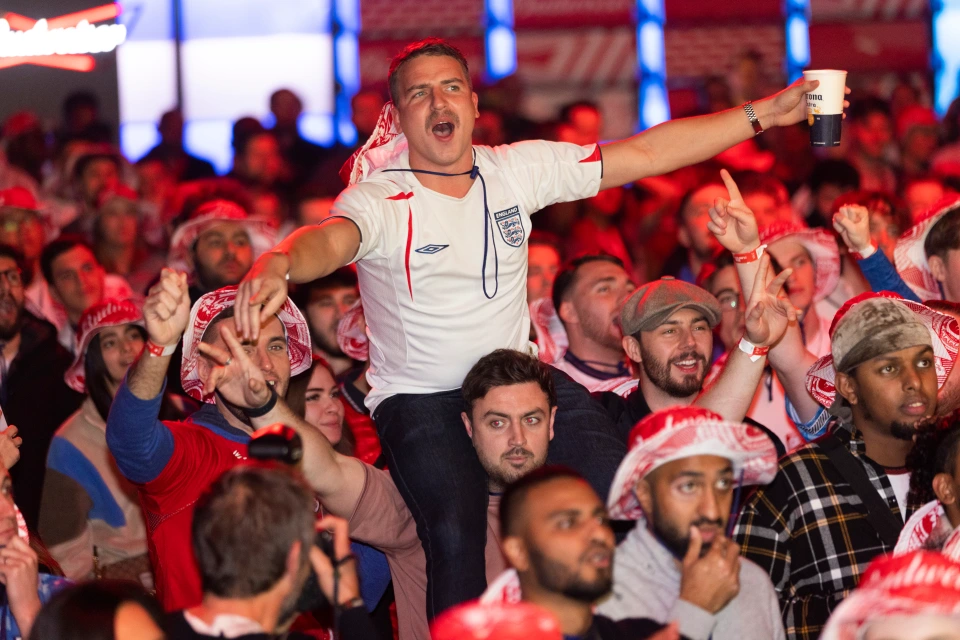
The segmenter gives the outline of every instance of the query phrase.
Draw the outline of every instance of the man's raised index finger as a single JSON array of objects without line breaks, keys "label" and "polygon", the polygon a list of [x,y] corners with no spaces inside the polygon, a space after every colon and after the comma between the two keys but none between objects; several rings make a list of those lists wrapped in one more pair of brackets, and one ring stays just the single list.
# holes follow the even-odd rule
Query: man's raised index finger
[{"label": "man's raised index finger", "polygon": [[723,181],[726,187],[731,200],[738,200],[743,202],[743,199],[740,193],[737,185],[730,174],[726,169],[721,169],[720,174]]}]

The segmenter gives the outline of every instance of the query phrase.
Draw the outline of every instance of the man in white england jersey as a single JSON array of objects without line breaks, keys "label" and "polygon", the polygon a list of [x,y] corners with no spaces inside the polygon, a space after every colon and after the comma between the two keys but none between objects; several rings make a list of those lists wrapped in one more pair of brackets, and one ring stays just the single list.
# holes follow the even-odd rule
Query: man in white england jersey
[{"label": "man in white england jersey", "polygon": [[[526,303],[527,243],[533,213],[553,203],[587,198],[599,191],[703,161],[769,127],[794,124],[806,118],[803,96],[818,84],[798,82],[775,96],[721,113],[663,124],[632,138],[604,146],[533,141],[492,148],[471,145],[478,101],[463,54],[440,39],[429,39],[406,47],[392,62],[389,75],[392,104],[385,108],[376,131],[346,167],[351,185],[336,199],[331,218],[319,225],[298,230],[256,263],[238,290],[235,318],[239,335],[255,342],[261,323],[277,310],[287,294],[287,282],[306,283],[356,261],[370,340],[369,407],[376,423],[393,478],[414,516],[427,559],[429,616],[482,593],[484,586],[486,478],[459,420],[464,404],[458,390],[467,371],[482,356],[499,348],[528,349],[529,317]],[[610,421],[580,386],[557,374],[558,414],[549,460],[579,469],[603,496],[626,446]]]}]

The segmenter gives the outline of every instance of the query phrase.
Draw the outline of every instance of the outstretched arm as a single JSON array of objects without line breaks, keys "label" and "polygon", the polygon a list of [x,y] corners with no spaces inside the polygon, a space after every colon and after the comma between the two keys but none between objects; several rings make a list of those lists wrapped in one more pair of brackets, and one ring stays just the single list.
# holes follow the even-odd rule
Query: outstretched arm
[{"label": "outstretched arm", "polygon": [[[600,189],[608,189],[651,176],[661,175],[682,167],[704,161],[733,146],[754,136],[754,129],[741,106],[714,114],[666,122],[630,138],[604,146],[602,150],[604,167],[604,173]],[[773,96],[754,102],[753,107],[763,129],[794,124],[806,119],[805,94],[818,86],[818,81],[798,81]]]},{"label": "outstretched arm", "polygon": [[238,288],[235,305],[235,323],[238,334],[250,341],[258,338],[260,325],[277,312],[286,299],[288,291],[288,281],[295,283],[309,282],[326,275],[347,264],[356,256],[360,246],[361,234],[356,224],[345,218],[331,218],[318,225],[305,227],[297,230],[276,246],[273,250],[262,255],[254,264]]}]

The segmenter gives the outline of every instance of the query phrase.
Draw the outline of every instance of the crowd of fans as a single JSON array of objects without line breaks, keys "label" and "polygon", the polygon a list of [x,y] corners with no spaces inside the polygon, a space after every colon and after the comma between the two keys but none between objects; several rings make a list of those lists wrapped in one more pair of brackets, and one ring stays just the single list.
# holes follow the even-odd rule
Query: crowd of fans
[{"label": "crowd of fans", "polygon": [[749,84],[712,82],[702,117],[673,121],[631,139],[600,145],[604,114],[591,101],[568,104],[551,123],[530,123],[497,90],[473,89],[463,55],[442,41],[428,40],[405,48],[390,67],[390,98],[365,90],[352,101],[358,146],[318,147],[298,133],[301,100],[285,88],[268,97],[274,127],[244,117],[233,125],[233,168],[225,177],[183,147],[183,115],[172,110],[157,123],[161,142],[141,159],[124,158],[92,95],[72,94],[55,129],[24,109],[0,128],[0,406],[7,425],[0,437],[0,639],[145,638],[544,639],[944,640],[960,638],[960,383],[952,372],[960,347],[960,99],[941,120],[907,84],[887,96],[850,94],[841,147],[813,150],[807,144],[803,81],[768,97]]}]

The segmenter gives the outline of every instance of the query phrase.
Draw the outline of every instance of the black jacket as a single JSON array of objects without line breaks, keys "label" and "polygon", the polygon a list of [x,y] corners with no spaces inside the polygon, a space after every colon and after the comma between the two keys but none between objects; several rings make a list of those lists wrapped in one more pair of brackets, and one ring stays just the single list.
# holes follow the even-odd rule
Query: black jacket
[{"label": "black jacket", "polygon": [[30,529],[36,532],[48,450],[54,433],[68,417],[78,409],[84,397],[67,386],[63,377],[73,358],[58,342],[55,327],[24,310],[25,319],[19,351],[10,365],[2,388],[7,401],[2,407],[8,423],[17,426],[22,442],[19,461],[11,470],[15,499]]}]

